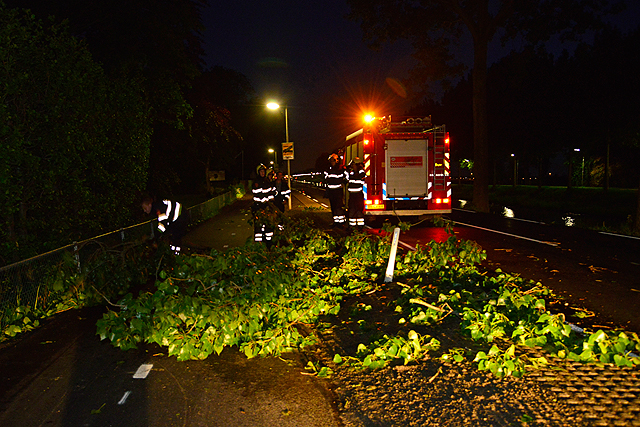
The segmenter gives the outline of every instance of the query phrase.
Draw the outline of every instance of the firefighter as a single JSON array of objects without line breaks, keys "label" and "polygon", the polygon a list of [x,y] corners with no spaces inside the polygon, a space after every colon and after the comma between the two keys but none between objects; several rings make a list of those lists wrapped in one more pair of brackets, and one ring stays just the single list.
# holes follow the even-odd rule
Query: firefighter
[{"label": "firefighter", "polygon": [[271,204],[275,196],[275,188],[272,182],[267,179],[267,168],[261,163],[256,169],[257,177],[253,184],[252,189],[253,199],[252,212],[254,216],[254,241],[259,243],[264,241],[268,249],[272,246],[273,233],[273,227],[270,220],[271,212]]},{"label": "firefighter", "polygon": [[348,183],[347,187],[348,191],[348,209],[349,225],[352,229],[356,227],[360,230],[364,227],[364,195],[363,191],[365,183],[366,174],[362,163],[359,157],[355,157],[349,164],[348,173]]},{"label": "firefighter", "polygon": [[285,210],[285,202],[287,202],[291,195],[291,191],[286,180],[284,179],[283,172],[277,171],[274,183],[276,192],[275,195],[274,204],[283,214]]},{"label": "firefighter", "polygon": [[177,255],[181,250],[181,241],[187,231],[188,219],[188,213],[183,211],[183,207],[179,202],[168,200],[156,201],[150,195],[145,195],[142,200],[141,206],[146,214],[152,213],[157,217],[158,221],[157,227],[163,236],[168,236],[171,250]]},{"label": "firefighter", "polygon": [[346,219],[344,209],[344,203],[343,184],[348,178],[347,172],[342,167],[340,164],[338,155],[334,153],[329,156],[329,160],[330,166],[324,172],[324,181],[326,188],[326,196],[330,202],[333,220],[333,226],[346,226]]}]

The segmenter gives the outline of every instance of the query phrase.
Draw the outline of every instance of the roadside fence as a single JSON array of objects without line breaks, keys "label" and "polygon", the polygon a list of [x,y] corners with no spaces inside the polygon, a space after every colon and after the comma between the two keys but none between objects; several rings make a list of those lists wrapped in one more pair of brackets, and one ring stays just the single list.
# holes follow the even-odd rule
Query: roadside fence
[{"label": "roadside fence", "polygon": [[[0,268],[0,335],[5,328],[13,313],[20,307],[32,309],[42,308],[50,305],[52,301],[47,300],[53,293],[48,288],[52,286],[53,279],[63,262],[71,260],[77,265],[78,271],[82,271],[83,263],[97,250],[105,248],[114,248],[127,242],[141,241],[146,235],[152,239],[157,231],[157,218],[146,222],[134,225],[71,244]],[[244,195],[244,189],[241,185],[227,192],[187,209],[192,225],[202,222],[216,215],[221,208],[232,203]]]}]

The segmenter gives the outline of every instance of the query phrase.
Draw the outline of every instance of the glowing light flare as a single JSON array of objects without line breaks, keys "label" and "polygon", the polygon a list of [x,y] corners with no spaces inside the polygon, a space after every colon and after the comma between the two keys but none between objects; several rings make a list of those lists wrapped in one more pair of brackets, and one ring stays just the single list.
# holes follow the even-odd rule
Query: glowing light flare
[{"label": "glowing light flare", "polygon": [[276,110],[280,108],[280,105],[278,103],[274,102],[270,102],[266,104],[267,109]]},{"label": "glowing light flare", "polygon": [[375,116],[372,114],[365,114],[364,119],[365,123],[371,123],[374,119],[375,121]]}]

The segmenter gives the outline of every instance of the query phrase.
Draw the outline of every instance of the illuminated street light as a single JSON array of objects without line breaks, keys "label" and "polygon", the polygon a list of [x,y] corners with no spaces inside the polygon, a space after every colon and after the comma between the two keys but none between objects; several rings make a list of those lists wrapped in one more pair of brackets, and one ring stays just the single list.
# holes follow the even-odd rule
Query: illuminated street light
[{"label": "illuminated street light", "polygon": [[[285,125],[286,143],[289,143],[288,115],[288,107],[286,106],[284,107]],[[266,108],[273,110],[278,110],[281,106],[277,103],[272,101],[266,104]],[[291,160],[287,159],[288,169],[287,177],[289,189],[291,190],[291,178],[290,161]],[[292,208],[291,195],[288,199],[289,211]],[[283,156],[284,158],[284,153]]]},{"label": "illuminated street light", "polygon": [[274,161],[271,162],[271,164],[277,165],[277,151],[271,148],[269,148],[268,151],[269,153],[273,153],[274,155]]},{"label": "illuminated street light", "polygon": [[375,116],[371,114],[367,114],[364,116],[364,120],[367,124],[368,123],[372,122],[375,118]]}]

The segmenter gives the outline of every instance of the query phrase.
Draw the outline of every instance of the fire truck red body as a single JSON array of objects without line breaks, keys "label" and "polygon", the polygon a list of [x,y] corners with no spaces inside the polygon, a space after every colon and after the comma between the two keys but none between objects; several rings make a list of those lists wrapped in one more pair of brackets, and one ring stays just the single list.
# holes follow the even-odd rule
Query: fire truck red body
[{"label": "fire truck red body", "polygon": [[365,215],[388,215],[407,216],[434,215],[451,213],[451,189],[449,135],[444,125],[432,126],[431,116],[423,118],[402,118],[394,120],[390,117],[377,118],[361,129],[347,136],[343,152],[346,165],[356,156],[363,160],[366,173],[365,186]]}]

